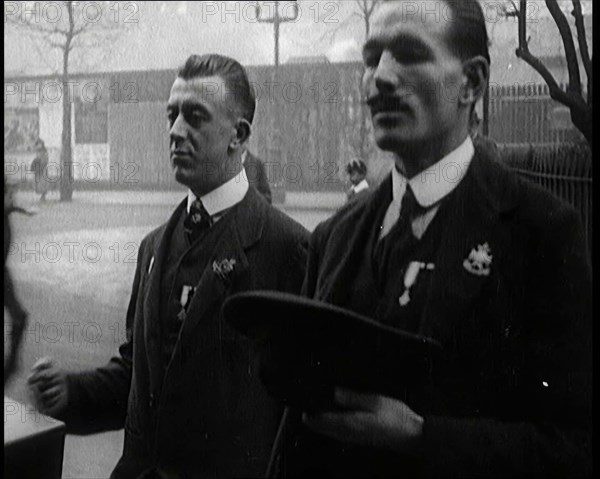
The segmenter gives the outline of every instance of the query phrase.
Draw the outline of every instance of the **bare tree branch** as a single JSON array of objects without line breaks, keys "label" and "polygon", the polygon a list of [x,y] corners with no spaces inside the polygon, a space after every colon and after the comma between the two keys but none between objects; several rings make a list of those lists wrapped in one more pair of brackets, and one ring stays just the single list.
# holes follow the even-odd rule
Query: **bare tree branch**
[{"label": "bare tree branch", "polygon": [[574,8],[572,13],[575,19],[575,25],[576,25],[579,49],[582,60],[586,73],[588,85],[588,104],[591,104],[591,97],[590,93],[592,89],[592,63],[590,57],[582,11],[580,0],[573,0],[573,6]]},{"label": "bare tree branch", "polygon": [[559,29],[564,44],[569,76],[569,85],[566,92],[561,88],[553,75],[540,59],[530,52],[526,26],[527,22],[526,12],[527,8],[527,0],[520,0],[518,9],[512,0],[510,0],[516,11],[504,13],[508,16],[515,16],[518,21],[518,47],[516,51],[517,58],[522,59],[541,75],[549,88],[550,98],[568,107],[570,111],[572,122],[583,134],[591,145],[592,130],[591,83],[591,76],[588,80],[589,87],[587,103],[582,95],[578,61],[570,27],[566,18],[555,0],[545,0],[548,8]]},{"label": "bare tree branch", "polygon": [[[81,2],[66,1],[59,4],[62,9],[61,21],[56,24],[43,19],[27,17],[27,18],[5,15],[7,24],[28,33],[32,42],[41,41],[52,50],[56,49],[62,53],[62,71],[59,76],[64,85],[63,90],[64,94],[62,108],[61,163],[63,167],[61,171],[60,194],[61,201],[71,201],[73,188],[71,120],[72,113],[71,106],[71,100],[68,96],[70,90],[66,84],[69,80],[71,72],[71,64],[74,58],[71,54],[73,50],[85,48],[106,48],[108,42],[114,39],[123,26],[107,20],[111,17],[105,14],[109,4],[105,2],[99,5],[98,2],[93,2],[100,9],[98,21],[91,20],[82,14],[85,6],[81,6]],[[39,56],[45,59],[39,48],[37,48]]]},{"label": "bare tree branch", "polygon": [[337,25],[334,29],[328,30],[321,35],[318,39],[318,42],[322,42],[326,40],[330,43],[334,41],[336,37],[337,33],[339,33],[342,29],[347,27],[353,17],[360,15],[356,12],[353,13]]},{"label": "bare tree branch", "polygon": [[352,19],[357,17],[363,20],[367,37],[370,29],[370,20],[374,10],[381,1],[382,0],[354,0],[354,1],[358,8],[347,17],[334,28],[323,33],[317,40],[320,42],[327,40],[332,43],[335,39],[337,34],[344,28],[346,28]]},{"label": "bare tree branch", "polygon": [[74,37],[76,37],[83,33],[90,28],[91,23],[87,22],[84,22],[80,27],[76,28],[74,26],[74,28],[71,35]]},{"label": "bare tree branch", "polygon": [[363,19],[365,27],[365,32],[367,38],[370,32],[371,17],[375,9],[382,0],[355,0],[356,5],[357,5],[360,12],[358,15]]},{"label": "bare tree branch", "polygon": [[527,5],[527,0],[520,0],[520,7],[515,11],[519,21],[518,29],[519,41],[519,45],[516,51],[516,55],[527,63],[539,73],[548,85],[551,97],[565,104],[572,101],[570,97],[561,89],[553,75],[543,63],[534,55],[529,51],[529,40],[526,36],[526,28],[527,20],[526,15]]},{"label": "bare tree branch", "polygon": [[380,4],[379,0],[373,0],[370,7],[368,11],[368,16],[370,17],[374,11],[376,6],[377,6],[379,2]]},{"label": "bare tree branch", "polygon": [[523,60],[536,70],[542,77],[549,87],[550,96],[554,99],[568,106],[575,106],[576,102],[573,100],[573,96],[562,90],[554,77],[544,64],[527,49],[519,49],[517,52],[517,56]]},{"label": "bare tree branch", "polygon": [[56,26],[50,27],[43,23],[38,22],[34,22],[30,19],[18,20],[13,17],[7,16],[6,21],[10,24],[16,28],[28,31],[32,33],[51,36],[52,35],[60,35],[64,36],[68,33]]},{"label": "bare tree branch", "polygon": [[569,80],[568,91],[581,95],[582,92],[578,60],[572,34],[568,21],[557,2],[557,0],[546,0],[546,4],[558,27],[564,46],[569,76]]}]

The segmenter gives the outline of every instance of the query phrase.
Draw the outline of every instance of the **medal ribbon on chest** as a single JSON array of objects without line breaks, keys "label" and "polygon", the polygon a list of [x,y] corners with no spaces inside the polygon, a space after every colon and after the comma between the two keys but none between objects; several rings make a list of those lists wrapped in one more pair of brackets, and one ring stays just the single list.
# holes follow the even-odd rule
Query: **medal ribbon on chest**
[{"label": "medal ribbon on chest", "polygon": [[187,309],[195,291],[195,287],[187,285],[183,285],[180,301],[181,309],[177,316],[180,321],[184,321],[186,317],[186,313]]},{"label": "medal ribbon on chest", "polygon": [[400,306],[405,307],[410,301],[410,289],[416,282],[419,272],[423,269],[431,270],[435,269],[435,265],[432,263],[427,263],[416,261],[411,261],[408,266],[404,278],[404,292],[398,299]]}]

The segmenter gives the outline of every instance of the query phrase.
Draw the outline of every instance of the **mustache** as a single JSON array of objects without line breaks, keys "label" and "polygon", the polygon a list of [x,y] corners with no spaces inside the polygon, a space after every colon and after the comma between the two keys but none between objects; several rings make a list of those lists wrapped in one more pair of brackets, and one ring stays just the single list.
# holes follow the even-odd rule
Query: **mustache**
[{"label": "mustache", "polygon": [[407,105],[403,96],[398,96],[382,95],[380,94],[369,97],[366,102],[370,109],[372,114],[374,115],[380,112],[398,111],[407,110]]},{"label": "mustache", "polygon": [[182,149],[172,148],[170,151],[170,153],[173,157],[173,155],[178,156],[189,156],[191,153],[189,151]]}]

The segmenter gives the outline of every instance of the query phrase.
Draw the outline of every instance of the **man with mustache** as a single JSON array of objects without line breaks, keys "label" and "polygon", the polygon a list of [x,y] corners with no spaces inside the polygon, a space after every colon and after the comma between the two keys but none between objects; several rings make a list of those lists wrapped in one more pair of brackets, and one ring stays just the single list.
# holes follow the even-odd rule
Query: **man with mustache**
[{"label": "man with mustache", "polygon": [[281,447],[279,472],[286,477],[589,477],[591,473],[591,274],[581,221],[574,210],[544,190],[516,176],[498,161],[494,153],[473,144],[469,136],[469,115],[486,88],[490,62],[485,21],[481,6],[476,1],[388,1],[377,10],[363,53],[365,68],[364,85],[372,117],[377,146],[395,155],[394,169],[380,186],[317,227],[311,239],[304,293],[309,297],[358,312],[388,326],[435,339],[443,346],[444,361],[435,372],[431,391],[409,391],[406,398],[383,397],[376,391],[355,391],[336,387],[333,410],[305,412],[289,420],[286,439]]},{"label": "man with mustache", "polygon": [[250,343],[222,320],[221,307],[226,298],[235,293],[255,289],[299,292],[304,274],[308,233],[303,227],[268,204],[247,180],[241,157],[250,134],[255,108],[255,99],[244,68],[233,59],[214,54],[189,57],[172,86],[167,108],[172,166],[177,181],[189,188],[188,196],[177,207],[168,222],[150,233],[141,243],[126,322],[127,340],[106,366],[82,373],[66,373],[47,360],[36,366],[30,381],[42,411],[65,421],[71,433],[88,433],[125,427],[124,450],[111,478],[164,477],[175,478],[256,477],[264,473],[282,408],[265,394],[257,377]]}]

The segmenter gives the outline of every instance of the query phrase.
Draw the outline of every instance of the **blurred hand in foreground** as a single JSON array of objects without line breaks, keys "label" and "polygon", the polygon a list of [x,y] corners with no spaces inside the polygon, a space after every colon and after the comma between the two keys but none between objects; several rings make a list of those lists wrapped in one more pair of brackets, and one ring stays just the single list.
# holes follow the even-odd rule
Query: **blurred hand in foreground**
[{"label": "blurred hand in foreground", "polygon": [[34,364],[31,370],[31,374],[28,378],[27,383],[30,390],[33,396],[36,408],[42,413],[53,417],[64,411],[68,403],[68,390],[66,376],[65,372],[60,369],[56,366],[51,358],[42,358]]}]

